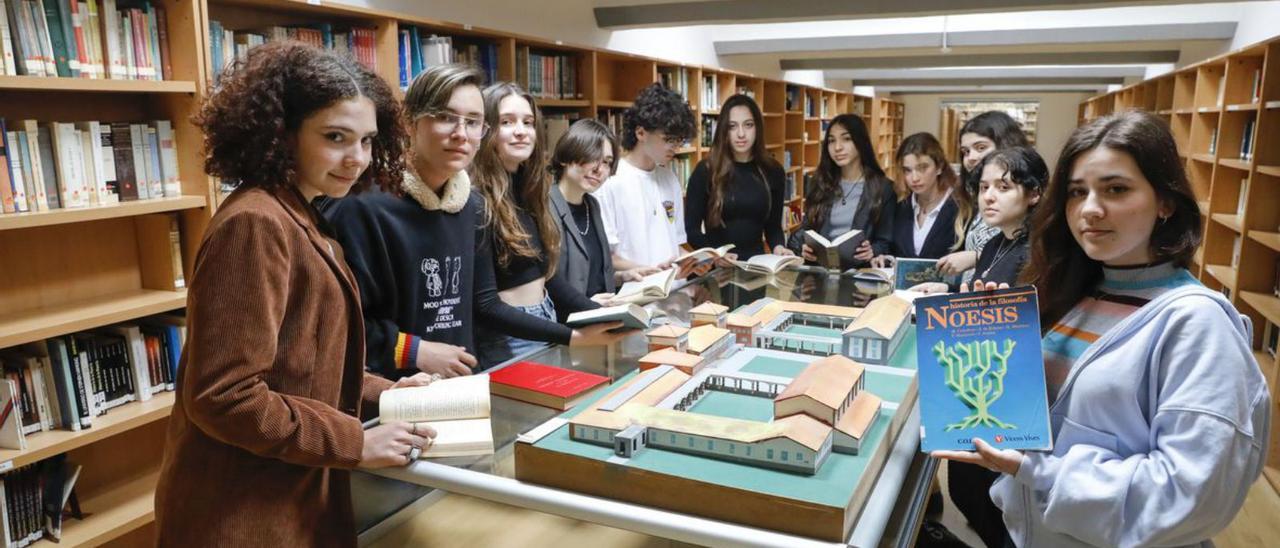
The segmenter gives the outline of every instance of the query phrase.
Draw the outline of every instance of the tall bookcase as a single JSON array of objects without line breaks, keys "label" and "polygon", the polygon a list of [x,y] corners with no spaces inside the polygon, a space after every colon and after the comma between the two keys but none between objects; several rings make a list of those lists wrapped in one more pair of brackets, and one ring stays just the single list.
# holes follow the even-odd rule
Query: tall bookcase
[{"label": "tall bookcase", "polygon": [[[1224,292],[1238,309],[1253,319],[1255,354],[1274,396],[1280,386],[1280,359],[1276,350],[1280,327],[1280,38],[1274,38],[1083,102],[1078,109],[1081,122],[1128,109],[1153,111],[1169,123],[1205,217],[1204,238],[1191,270],[1207,286]],[[1265,474],[1278,490],[1280,481],[1280,431],[1273,431],[1269,461]],[[1280,429],[1280,399],[1273,410],[1273,425]]]},{"label": "tall bookcase", "polygon": [[[183,308],[187,293],[175,285],[173,247],[169,245],[169,215],[176,215],[180,224],[182,265],[186,279],[212,210],[213,188],[202,170],[201,136],[188,120],[203,91],[206,77],[203,60],[205,37],[203,4],[195,0],[156,0],[165,11],[164,25],[172,58],[172,79],[164,81],[112,80],[0,75],[0,116],[8,120],[131,122],[161,119],[173,121],[182,196],[74,209],[56,209],[44,212],[0,215],[0,348],[11,347]],[[75,489],[86,519],[64,521],[62,544],[145,543],[151,532],[144,526],[153,520],[153,495],[163,449],[163,434],[174,399],[173,392],[163,392],[146,402],[129,403],[94,419],[92,428],[76,432],[58,430],[29,434],[27,450],[0,450],[0,471],[14,469],[63,453],[83,468]],[[36,544],[53,546],[43,539]]]},{"label": "tall bookcase", "polygon": [[[852,111],[872,126],[873,98],[825,88],[804,86],[734,71],[569,44],[553,39],[516,34],[413,15],[314,0],[151,0],[164,8],[173,78],[162,82],[0,76],[0,116],[11,120],[132,122],[155,119],[171,119],[175,131],[182,196],[99,207],[0,216],[0,349],[183,308],[187,294],[173,283],[167,225],[155,222],[156,215],[176,215],[180,219],[182,264],[187,280],[205,228],[222,196],[216,182],[203,174],[200,131],[188,120],[214,80],[212,20],[232,31],[319,24],[371,30],[375,72],[399,89],[400,29],[414,27],[423,33],[494,47],[497,79],[528,83],[529,54],[564,57],[564,66],[576,72],[576,95],[538,99],[545,114],[567,118],[609,118],[629,106],[640,88],[677,73],[698,123],[698,135],[677,153],[689,169],[708,153],[703,120],[715,120],[726,97],[740,90],[751,93],[766,113],[761,135],[771,156],[785,163],[792,182],[787,229],[795,229],[803,204],[803,176],[816,169],[824,128],[835,115]],[[0,450],[0,472],[64,453],[84,467],[76,489],[87,519],[66,521],[63,542],[73,545],[150,545],[154,515],[153,499],[163,447],[163,435],[175,396],[168,391],[146,402],[126,404],[94,419],[93,428],[78,432],[57,430],[30,435],[25,451]]]},{"label": "tall bookcase", "polygon": [[884,97],[876,97],[874,101],[873,116],[873,124],[869,129],[874,137],[878,161],[890,178],[896,181],[898,177],[898,169],[895,160],[896,150],[904,138],[903,131],[905,107],[903,102]]}]

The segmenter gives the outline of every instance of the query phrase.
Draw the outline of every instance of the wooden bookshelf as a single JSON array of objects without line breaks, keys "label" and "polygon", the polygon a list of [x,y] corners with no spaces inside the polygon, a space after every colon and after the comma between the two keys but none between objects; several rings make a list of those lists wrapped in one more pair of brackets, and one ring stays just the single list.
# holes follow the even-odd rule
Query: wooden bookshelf
[{"label": "wooden bookshelf", "polygon": [[[1280,261],[1280,183],[1280,38],[1274,38],[1179,69],[1171,73],[1081,102],[1082,122],[1125,108],[1142,108],[1166,115],[1203,211],[1209,219],[1196,258],[1200,280],[1209,288],[1230,290],[1232,303],[1255,322],[1254,348],[1260,347],[1266,323],[1280,324],[1280,300],[1273,296]],[[1157,88],[1156,105],[1133,104],[1130,98],[1153,83]],[[1280,490],[1280,453],[1269,456],[1266,476]],[[1280,362],[1263,351],[1257,354],[1264,371],[1276,372]],[[1272,435],[1280,435],[1280,405],[1272,418],[1277,426]],[[1238,265],[1230,265],[1239,238]]]},{"label": "wooden bookshelf", "polygon": [[189,81],[104,80],[94,79],[19,76],[0,75],[0,90],[24,90],[46,92],[79,92],[106,93],[191,94],[197,91],[195,82]]},{"label": "wooden bookshelf", "polygon": [[187,292],[144,289],[138,289],[21,312],[0,315],[0,349],[57,336],[95,328],[174,310],[185,306]]},{"label": "wooden bookshelf", "polygon": [[[17,76],[0,76],[0,116],[8,121],[33,120],[40,122],[140,122],[170,120],[175,134],[180,196],[98,206],[0,215],[0,263],[5,282],[0,285],[0,349],[182,309],[186,303],[186,291],[175,286],[175,258],[183,278],[190,279],[195,254],[214,209],[215,184],[203,173],[202,135],[190,120],[207,89],[207,23],[204,0],[161,0],[166,15],[160,22],[167,34],[171,73],[167,81],[121,80]],[[9,470],[62,454],[83,467],[76,491],[87,519],[65,521],[61,545],[94,546],[110,542],[153,521],[155,488],[163,448],[164,430],[176,396],[169,392],[156,394],[146,402],[128,403],[93,418],[93,427],[77,432],[58,429],[27,435],[27,450],[0,450],[0,469]],[[169,219],[176,218],[181,232],[177,258],[169,241]],[[37,545],[54,546],[47,539]]]},{"label": "wooden bookshelf", "polygon": [[28,448],[23,451],[0,449],[0,468],[19,467],[102,440],[137,427],[166,418],[169,414],[175,400],[175,392],[160,392],[145,402],[134,402],[112,409],[105,414],[94,418],[92,427],[76,432],[64,430],[54,430],[27,435]]},{"label": "wooden bookshelf", "polygon": [[125,202],[111,205],[74,209],[58,209],[41,212],[0,215],[0,231],[73,223],[185,210],[205,207],[207,202],[205,196],[184,196],[175,198],[164,198]]}]

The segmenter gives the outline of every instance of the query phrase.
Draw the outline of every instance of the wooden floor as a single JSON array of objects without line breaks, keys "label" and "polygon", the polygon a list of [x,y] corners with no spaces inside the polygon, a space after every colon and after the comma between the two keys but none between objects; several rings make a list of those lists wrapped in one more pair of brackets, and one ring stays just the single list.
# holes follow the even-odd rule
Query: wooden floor
[{"label": "wooden floor", "polygon": [[[418,546],[435,548],[508,547],[541,547],[682,548],[690,545],[631,532],[541,513],[460,495],[448,495],[395,530],[368,544],[366,548],[389,548],[405,546]],[[1251,489],[1243,509],[1231,525],[1212,540],[1220,548],[1249,548],[1280,545],[1280,496],[1265,479],[1261,478]],[[963,529],[959,515],[949,503],[943,522],[971,546],[980,547],[975,534]]]}]

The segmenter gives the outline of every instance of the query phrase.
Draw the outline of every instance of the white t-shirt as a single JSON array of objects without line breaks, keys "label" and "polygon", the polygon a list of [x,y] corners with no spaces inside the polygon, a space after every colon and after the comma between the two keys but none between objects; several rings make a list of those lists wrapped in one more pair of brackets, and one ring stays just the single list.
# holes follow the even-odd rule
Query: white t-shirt
[{"label": "white t-shirt", "polygon": [[624,158],[619,164],[616,172],[593,195],[599,200],[604,228],[611,250],[623,258],[644,265],[655,265],[679,255],[679,246],[687,241],[684,224],[682,187],[674,172],[668,166],[658,166],[652,171],[641,170]]}]

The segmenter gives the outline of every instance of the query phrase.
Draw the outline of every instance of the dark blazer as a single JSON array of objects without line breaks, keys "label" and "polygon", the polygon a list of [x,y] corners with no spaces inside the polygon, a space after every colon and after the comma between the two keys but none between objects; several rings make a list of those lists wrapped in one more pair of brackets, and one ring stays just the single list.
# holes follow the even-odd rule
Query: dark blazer
[{"label": "dark blazer", "polygon": [[892,236],[893,243],[891,255],[903,258],[917,258],[938,259],[952,252],[951,248],[957,239],[954,224],[958,211],[958,207],[953,199],[947,198],[922,246],[920,253],[916,253],[914,247],[915,215],[912,208],[910,196],[897,203],[896,208]]},{"label": "dark blazer", "polygon": [[[892,254],[892,237],[896,215],[896,196],[891,182],[887,179],[876,179],[868,182],[868,185],[877,185],[880,192],[880,213],[874,224],[870,218],[872,205],[865,190],[854,214],[852,226],[868,235],[874,255]],[[805,242],[804,234],[806,230],[822,231],[823,227],[812,227],[806,217],[798,229],[794,231],[788,239],[787,246],[798,256],[802,255],[802,247]],[[858,262],[849,257],[841,257],[842,269],[866,266],[867,262]]]},{"label": "dark blazer", "polygon": [[[558,219],[562,235],[561,254],[557,266],[556,276],[562,278],[585,295],[587,290],[590,266],[584,239],[579,232],[570,207],[557,185],[551,185],[550,195],[553,213]],[[606,292],[614,292],[616,288],[614,277],[615,272],[607,239],[604,235],[604,228],[600,212],[599,202],[592,196],[588,194],[583,197],[590,207],[590,229],[601,235],[599,239],[604,265],[603,275]]]},{"label": "dark blazer", "polygon": [[359,295],[338,243],[323,232],[318,214],[292,187],[274,192],[251,188],[234,191],[210,222],[196,259],[187,299],[188,337],[178,368],[176,400],[167,426],[165,451],[155,495],[157,541],[159,546],[356,546],[356,537],[348,470],[360,463],[363,447],[361,404],[376,406],[378,395],[392,384],[364,371],[364,335]]}]

